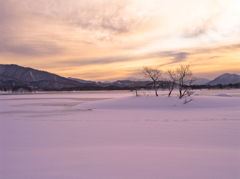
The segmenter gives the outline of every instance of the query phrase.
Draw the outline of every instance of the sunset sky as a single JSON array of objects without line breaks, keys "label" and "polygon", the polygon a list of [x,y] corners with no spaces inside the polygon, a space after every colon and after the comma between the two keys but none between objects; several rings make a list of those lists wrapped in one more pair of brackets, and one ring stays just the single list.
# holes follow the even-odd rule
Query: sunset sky
[{"label": "sunset sky", "polygon": [[163,70],[171,69],[181,64],[191,63],[193,71],[196,77],[212,79],[226,72],[240,74],[240,0],[0,0],[0,64],[16,64],[50,72],[66,77],[73,77],[88,80],[104,80],[123,79],[129,77],[141,78],[140,72],[143,66],[156,66]]}]

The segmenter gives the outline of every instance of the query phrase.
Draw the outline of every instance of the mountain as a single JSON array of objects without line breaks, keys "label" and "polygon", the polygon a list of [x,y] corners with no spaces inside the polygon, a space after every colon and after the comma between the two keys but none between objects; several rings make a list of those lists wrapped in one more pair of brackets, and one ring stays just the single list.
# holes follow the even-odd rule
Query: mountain
[{"label": "mountain", "polygon": [[103,87],[113,86],[120,87],[130,87],[139,86],[143,86],[150,83],[152,81],[145,81],[135,78],[129,78],[132,80],[119,80],[112,82],[107,82],[109,81],[103,82],[87,81],[85,80],[74,78],[69,77],[68,79],[77,80],[75,81],[81,82],[87,84],[92,84],[97,85]]},{"label": "mountain", "polygon": [[74,78],[68,77],[68,79],[80,82],[81,83],[89,83],[96,84],[96,82],[95,81],[91,81],[85,80]]},{"label": "mountain", "polygon": [[135,81],[136,79],[134,81],[128,80],[120,80],[113,82],[105,83],[92,81],[88,81],[80,79],[74,78],[68,77],[70,78],[65,78],[58,75],[54,74],[44,71],[42,71],[27,67],[23,67],[13,64],[9,65],[0,65],[0,86],[4,87],[12,88],[16,86],[24,86],[33,89],[56,90],[60,89],[73,88],[90,89],[101,89],[114,87],[114,86],[120,89],[122,88],[126,88],[140,86],[144,86],[149,83],[151,82],[148,81]]},{"label": "mountain", "polygon": [[84,86],[85,84],[59,76],[59,75],[54,74],[44,71],[42,71],[26,67],[22,67],[17,65],[12,64],[10,65],[0,65],[0,85],[7,86],[11,87],[20,85],[23,86],[27,86],[33,89],[35,88],[52,89],[57,89],[71,87],[75,87]]},{"label": "mountain", "polygon": [[198,79],[194,81],[192,85],[205,85],[207,83],[211,81],[211,80],[204,78],[198,78]]},{"label": "mountain", "polygon": [[132,77],[129,77],[122,80],[136,81],[153,81],[149,78],[145,78],[141,79]]},{"label": "mountain", "polygon": [[[115,90],[132,89],[137,87],[140,88],[144,87],[148,88],[151,87],[152,83],[149,79],[139,79],[130,77],[125,80],[119,80],[112,82],[100,82],[90,81],[74,78],[68,77],[70,78],[65,78],[58,75],[54,74],[44,71],[37,70],[32,68],[17,66],[19,65],[10,64],[12,65],[0,65],[0,89],[12,89],[16,87],[20,87],[21,86],[31,90],[91,90]],[[192,85],[215,85],[219,84],[226,85],[230,83],[235,84],[240,82],[240,75],[235,74],[231,74],[225,73],[211,81],[204,78],[200,78],[195,81]],[[162,89],[166,84],[162,83]]]},{"label": "mountain", "polygon": [[207,83],[206,85],[216,85],[218,84],[227,85],[231,83],[231,84],[240,83],[240,75],[234,74],[224,73],[226,74],[223,74],[219,76],[213,80]]}]

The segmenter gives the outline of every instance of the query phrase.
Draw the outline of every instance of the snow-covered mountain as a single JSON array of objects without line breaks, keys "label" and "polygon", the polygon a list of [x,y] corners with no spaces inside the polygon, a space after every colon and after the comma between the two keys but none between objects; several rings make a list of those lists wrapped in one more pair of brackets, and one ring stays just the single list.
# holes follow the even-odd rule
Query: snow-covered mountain
[{"label": "snow-covered mountain", "polygon": [[65,78],[55,74],[26,67],[22,67],[17,65],[12,64],[10,65],[0,65],[0,86],[14,87],[15,86],[24,86],[29,87],[33,89],[55,89],[81,87],[89,87],[93,86],[97,88],[98,87],[106,87],[113,86],[122,88],[123,87],[128,87],[143,86],[151,82],[147,81],[138,81],[124,80],[120,80],[113,82],[105,83],[92,81],[88,81],[80,79],[74,78],[68,77],[70,78]]},{"label": "snow-covered mountain", "polygon": [[81,79],[68,77],[68,79],[80,82],[81,83],[91,83],[95,84],[96,82],[95,81],[83,80]]},{"label": "snow-covered mountain", "polygon": [[234,74],[224,73],[226,74],[223,74],[219,76],[213,80],[207,83],[206,85],[216,85],[218,84],[227,85],[231,83],[231,84],[240,83],[240,75]]},{"label": "snow-covered mountain", "polygon": [[82,83],[65,78],[58,75],[47,72],[34,69],[26,67],[23,67],[13,64],[9,65],[0,65],[0,85],[9,86],[16,86],[20,85],[27,86],[33,88],[55,89],[57,89],[69,87],[76,87],[83,86],[83,83]]},{"label": "snow-covered mountain", "polygon": [[198,79],[194,81],[192,85],[205,85],[207,83],[211,81],[211,80],[204,78],[198,78]]}]

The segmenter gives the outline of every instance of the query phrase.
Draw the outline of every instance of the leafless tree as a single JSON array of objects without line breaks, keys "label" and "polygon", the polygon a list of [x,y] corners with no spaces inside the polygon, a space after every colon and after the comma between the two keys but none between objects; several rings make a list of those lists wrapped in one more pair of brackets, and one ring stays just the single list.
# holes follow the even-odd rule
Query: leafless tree
[{"label": "leafless tree", "polygon": [[144,66],[142,72],[142,73],[145,77],[150,78],[153,80],[153,84],[156,96],[158,96],[157,91],[157,84],[159,80],[162,76],[163,72],[162,74],[162,71],[156,68],[153,68]]},{"label": "leafless tree", "polygon": [[176,69],[176,74],[178,81],[177,80],[179,87],[179,94],[180,92],[179,97],[180,99],[185,96],[187,95],[191,95],[193,93],[189,92],[190,90],[189,86],[193,83],[196,79],[193,75],[191,68],[191,65],[190,64],[186,65],[181,64],[179,68]]},{"label": "leafless tree", "polygon": [[166,76],[170,78],[166,81],[169,91],[168,96],[169,97],[170,97],[173,90],[176,86],[177,84],[178,79],[177,76],[176,71],[172,70],[168,70],[166,73]]}]

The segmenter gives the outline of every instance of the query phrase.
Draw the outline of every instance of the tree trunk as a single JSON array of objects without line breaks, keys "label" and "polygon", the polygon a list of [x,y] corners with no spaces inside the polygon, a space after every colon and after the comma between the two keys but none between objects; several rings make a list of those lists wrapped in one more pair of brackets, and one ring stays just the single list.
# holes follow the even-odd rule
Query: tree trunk
[{"label": "tree trunk", "polygon": [[170,97],[172,92],[172,91],[173,90],[169,91],[168,97]]},{"label": "tree trunk", "polygon": [[169,92],[168,97],[170,97],[172,92],[174,88],[174,83],[170,85],[172,86],[169,87]]},{"label": "tree trunk", "polygon": [[180,100],[183,96],[182,95],[182,90],[180,86],[179,91],[180,95],[179,98]]},{"label": "tree trunk", "polygon": [[157,97],[158,96],[156,87],[155,89],[155,93]]},{"label": "tree trunk", "polygon": [[156,96],[158,96],[156,86],[155,82],[156,83],[154,80],[154,88]]}]

